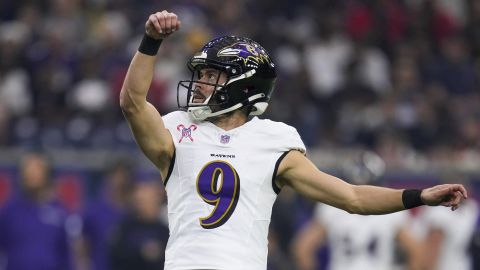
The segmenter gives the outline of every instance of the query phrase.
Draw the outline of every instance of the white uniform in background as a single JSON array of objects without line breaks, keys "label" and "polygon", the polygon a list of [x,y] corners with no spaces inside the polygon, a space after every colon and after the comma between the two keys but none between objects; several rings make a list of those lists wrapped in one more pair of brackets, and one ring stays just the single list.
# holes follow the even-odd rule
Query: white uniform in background
[{"label": "white uniform in background", "polygon": [[267,239],[272,207],[279,190],[272,182],[282,155],[290,150],[294,149],[305,152],[305,146],[294,128],[282,123],[254,118],[238,128],[226,131],[207,121],[194,122],[186,112],[176,111],[163,117],[165,125],[172,135],[175,146],[174,165],[170,169],[166,184],[170,238],[167,244],[165,270],[194,269],[265,270],[267,265]]},{"label": "white uniform in background", "polygon": [[395,251],[395,239],[399,231],[408,221],[408,212],[398,212],[386,215],[379,215],[363,216],[350,214],[340,209],[323,204],[318,204],[315,211],[315,220],[324,226],[330,252],[329,270],[384,270],[395,269],[394,257]]},{"label": "white uniform in background", "polygon": [[418,218],[424,227],[424,234],[428,233],[428,229],[437,229],[441,231],[443,235],[443,239],[438,256],[437,266],[436,270],[469,270],[473,269],[472,264],[468,250],[470,244],[475,230],[479,212],[478,204],[472,199],[464,201],[460,207],[455,211],[449,211],[443,207],[424,207]]}]

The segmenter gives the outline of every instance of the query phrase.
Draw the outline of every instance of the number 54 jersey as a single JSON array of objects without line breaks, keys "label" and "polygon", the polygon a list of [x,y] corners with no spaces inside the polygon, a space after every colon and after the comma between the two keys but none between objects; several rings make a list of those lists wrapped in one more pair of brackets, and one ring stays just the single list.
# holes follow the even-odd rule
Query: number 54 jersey
[{"label": "number 54 jersey", "polygon": [[292,127],[282,123],[254,118],[243,125],[232,130],[226,131],[207,121],[196,122],[191,119],[186,112],[176,111],[163,117],[166,128],[170,131],[175,145],[175,155],[165,182],[168,200],[168,213],[170,236],[166,251],[165,270],[195,269],[265,270],[267,265],[267,237],[273,204],[280,189],[274,181],[278,166],[282,158],[291,150],[305,151],[305,147],[296,130]]}]

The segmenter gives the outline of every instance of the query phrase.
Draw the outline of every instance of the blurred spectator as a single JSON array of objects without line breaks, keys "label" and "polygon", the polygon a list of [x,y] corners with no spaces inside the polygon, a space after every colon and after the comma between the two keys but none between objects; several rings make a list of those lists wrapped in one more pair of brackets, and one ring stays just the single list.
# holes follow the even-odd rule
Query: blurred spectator
[{"label": "blurred spectator", "polygon": [[[7,108],[0,103],[0,130],[8,130],[8,128],[10,124],[10,119],[9,110],[7,110]],[[0,132],[0,146],[6,146],[9,140],[10,134],[6,132],[2,132],[1,134]]]},{"label": "blurred spectator", "polygon": [[267,270],[289,270],[296,269],[293,262],[288,255],[290,253],[285,253],[281,247],[278,241],[279,234],[275,231],[270,231],[268,238],[268,251]]},{"label": "blurred spectator", "polygon": [[123,161],[119,161],[110,166],[105,173],[103,188],[96,199],[90,201],[85,210],[83,224],[83,242],[80,246],[79,263],[81,269],[101,270],[111,270],[109,262],[108,248],[114,232],[119,223],[127,213],[132,190],[132,185],[133,178],[131,165]]},{"label": "blurred spectator", "polygon": [[110,244],[111,268],[117,270],[128,270],[132,269],[141,270],[151,270],[164,269],[165,251],[169,235],[169,231],[165,221],[161,219],[164,196],[164,191],[159,182],[142,182],[137,185],[134,190],[133,199],[131,204],[132,210],[126,218],[121,221],[117,229],[113,235]]},{"label": "blurred spectator", "polygon": [[480,34],[477,27],[480,27],[480,1],[468,1],[467,16],[466,15],[465,35],[467,39],[468,44],[472,47],[473,57],[478,59],[480,52]]},{"label": "blurred spectator", "polygon": [[441,83],[450,93],[455,95],[462,94],[469,94],[478,89],[476,89],[479,83],[473,60],[470,56],[470,48],[462,36],[457,35],[446,38],[440,43],[440,56],[434,59],[428,66],[428,80]]},{"label": "blurred spectator", "polygon": [[308,213],[311,207],[311,203],[304,198],[295,193],[295,191],[289,188],[285,188],[278,196],[273,208],[272,213],[270,231],[270,236],[273,242],[268,244],[276,247],[279,254],[289,254],[291,242],[295,234],[298,230],[308,219]]},{"label": "blurred spectator", "polygon": [[69,238],[67,231],[67,212],[56,199],[53,192],[50,165],[48,159],[40,153],[29,153],[24,156],[19,166],[20,182],[20,194],[12,198],[0,211],[0,252],[6,259],[6,270],[63,270],[72,269],[71,250]]},{"label": "blurred spectator", "polygon": [[[287,122],[297,128],[309,146],[338,147],[354,145],[371,148],[383,143],[388,134],[396,134],[399,144],[412,148],[416,155],[430,158],[442,149],[451,154],[455,151],[468,151],[471,146],[478,155],[478,148],[474,142],[480,132],[478,96],[479,73],[476,60],[480,58],[480,40],[477,29],[480,22],[480,6],[476,1],[418,0],[367,1],[363,0],[333,1],[329,0],[275,1],[256,2],[251,0],[227,1],[221,4],[226,13],[218,13],[218,5],[205,1],[164,1],[164,8],[178,11],[184,19],[180,38],[165,46],[162,57],[169,60],[159,64],[149,99],[160,112],[170,110],[176,103],[176,85],[185,67],[183,55],[188,55],[207,39],[226,33],[250,36],[263,42],[274,54],[280,73],[275,104],[269,111],[269,116]],[[0,144],[9,147],[39,144],[56,148],[129,149],[133,143],[117,105],[118,92],[140,32],[132,26],[138,25],[153,3],[129,1],[22,1],[2,0],[0,16],[0,105],[3,111],[0,123]],[[468,100],[468,120],[457,114],[457,104]],[[469,141],[458,150],[458,141]],[[391,153],[403,158],[405,153]],[[266,29],[257,26],[266,22]],[[451,160],[459,155],[448,155]],[[189,40],[186,44],[178,40]]]},{"label": "blurred spectator", "polygon": [[473,237],[471,243],[469,251],[472,256],[472,268],[475,269],[480,269],[480,215],[479,213],[476,225],[476,229]]},{"label": "blurred spectator", "polygon": [[307,69],[315,95],[319,98],[327,97],[338,91],[342,87],[345,82],[345,74],[343,73],[352,55],[352,46],[351,42],[344,34],[340,25],[340,17],[338,13],[326,13],[319,23],[316,37],[310,42],[306,44],[304,57],[306,62]]}]

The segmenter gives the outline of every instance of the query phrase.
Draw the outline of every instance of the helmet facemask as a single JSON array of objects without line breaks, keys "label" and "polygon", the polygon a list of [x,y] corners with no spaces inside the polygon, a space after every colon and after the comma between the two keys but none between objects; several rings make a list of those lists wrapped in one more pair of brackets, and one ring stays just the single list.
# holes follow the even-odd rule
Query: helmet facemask
[{"label": "helmet facemask", "polygon": [[[191,65],[190,63],[189,68],[192,74],[190,80],[184,80],[179,82],[177,92],[177,102],[180,108],[189,112],[196,120],[203,120],[207,118],[221,114],[222,113],[216,113],[224,110],[229,100],[226,87],[227,77],[226,81],[221,81],[223,70],[218,67],[211,65]],[[213,69],[216,74],[217,72],[215,81],[209,81],[201,78],[200,73],[205,69]],[[207,96],[199,89],[209,87],[213,88],[213,91]],[[186,91],[186,98],[182,103],[180,94],[181,90]],[[194,101],[199,95],[203,100],[202,102]],[[212,71],[207,71],[206,77],[211,75]]]}]

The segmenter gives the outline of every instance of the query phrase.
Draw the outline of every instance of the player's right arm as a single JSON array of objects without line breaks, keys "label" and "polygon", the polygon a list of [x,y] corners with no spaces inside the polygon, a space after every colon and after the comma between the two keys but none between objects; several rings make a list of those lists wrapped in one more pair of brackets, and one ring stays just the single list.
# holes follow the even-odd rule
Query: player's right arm
[{"label": "player's right arm", "polygon": [[[137,51],[132,60],[122,87],[120,95],[120,105],[125,117],[128,122],[137,143],[144,153],[160,170],[164,177],[167,173],[168,167],[174,152],[174,146],[172,138],[165,126],[160,115],[154,106],[147,101],[146,97],[151,84],[154,72],[154,66],[157,58]],[[152,38],[157,39],[164,39],[180,28],[180,22],[175,14],[163,11],[151,15],[147,21],[145,26],[147,35]]]}]

